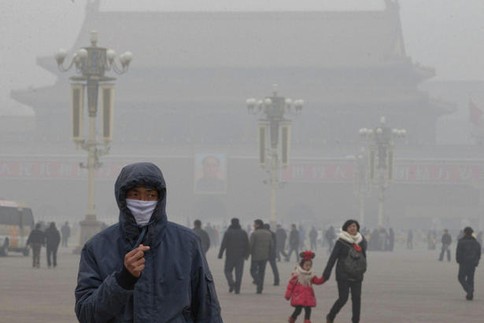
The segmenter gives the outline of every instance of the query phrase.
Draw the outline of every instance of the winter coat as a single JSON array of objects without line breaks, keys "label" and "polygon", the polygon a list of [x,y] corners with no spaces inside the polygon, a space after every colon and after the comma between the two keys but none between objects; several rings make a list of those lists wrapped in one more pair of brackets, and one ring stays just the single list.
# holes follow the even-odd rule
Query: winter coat
[{"label": "winter coat", "polygon": [[445,233],[442,235],[441,242],[444,246],[445,245],[449,246],[452,242],[452,238],[450,234],[449,233]]},{"label": "winter coat", "polygon": [[[320,279],[310,272],[305,271],[299,266],[292,274],[291,278],[288,283],[286,290],[285,297],[287,300],[291,299],[291,306],[316,307],[316,299],[312,285],[313,284],[319,285],[323,284],[324,280],[322,277]],[[309,276],[304,278],[299,278],[303,275]],[[302,283],[301,281],[306,281],[306,283]]]},{"label": "winter coat", "polygon": [[35,229],[30,232],[30,233],[26,243],[27,245],[38,244],[45,245],[45,234],[42,230],[38,229]]},{"label": "winter coat", "polygon": [[269,230],[262,229],[257,229],[251,234],[250,241],[251,261],[257,261],[268,260],[272,250],[272,246],[273,242],[272,235]]},{"label": "winter coat", "polygon": [[230,262],[235,261],[239,259],[248,259],[249,255],[249,241],[247,233],[243,230],[240,225],[230,225],[224,234],[220,248],[218,256],[221,259],[225,250],[226,254],[226,261]]},{"label": "winter coat", "polygon": [[287,238],[287,234],[285,230],[282,228],[278,228],[276,231],[276,242],[277,246],[280,250],[284,250]]},{"label": "winter coat", "polygon": [[[211,323],[223,323],[212,277],[199,243],[199,239],[191,229],[169,222],[165,211],[166,203],[166,188],[163,176],[158,167],[150,163],[137,163],[123,168],[115,184],[115,196],[120,211],[118,223],[107,228],[88,241],[82,249],[75,297],[76,298],[75,311],[80,322],[92,323],[101,322],[184,323],[188,322]],[[141,185],[153,187],[158,190],[160,198],[148,225],[140,229],[126,204],[126,194],[129,189]],[[126,280],[126,269],[124,269],[124,255],[136,247],[141,243],[151,247],[145,254],[145,267],[140,277],[136,278],[127,272],[131,280]]]},{"label": "winter coat", "polygon": [[51,249],[53,250],[57,249],[60,243],[60,234],[58,230],[54,227],[49,227],[45,232],[46,241],[46,245],[47,249]]},{"label": "winter coat", "polygon": [[456,260],[458,264],[466,266],[473,266],[477,267],[480,259],[481,253],[481,246],[473,236],[465,236],[458,240],[456,250]]},{"label": "winter coat", "polygon": [[[356,278],[350,276],[343,270],[342,263],[348,254],[349,250],[348,246],[352,248],[352,245],[340,238],[336,242],[329,258],[327,264],[323,273],[323,277],[325,281],[329,280],[333,266],[337,263],[335,273],[336,271],[336,281],[363,281],[363,274]],[[366,254],[367,244],[366,239],[363,237],[362,241],[357,244],[362,248],[362,252],[366,259]]]},{"label": "winter coat", "polygon": [[276,236],[275,232],[268,230],[271,234],[272,240],[271,248],[269,256],[269,260],[275,260],[276,258],[276,242],[277,244]]},{"label": "winter coat", "polygon": [[294,229],[290,231],[289,238],[289,246],[295,248],[297,248],[299,245],[300,236],[299,235],[299,231],[296,229]]}]

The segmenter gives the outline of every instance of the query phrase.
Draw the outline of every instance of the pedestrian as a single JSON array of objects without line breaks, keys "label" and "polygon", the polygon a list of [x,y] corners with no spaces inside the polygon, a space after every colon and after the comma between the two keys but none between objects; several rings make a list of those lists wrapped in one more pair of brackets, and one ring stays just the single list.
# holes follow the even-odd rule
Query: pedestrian
[{"label": "pedestrian", "polygon": [[[229,293],[233,292],[240,295],[240,291],[243,274],[245,260],[247,260],[249,256],[249,243],[248,234],[242,228],[238,218],[231,219],[231,224],[225,232],[223,236],[218,256],[221,260],[225,250],[225,257],[224,272],[229,288]],[[235,280],[233,275],[235,270]]]},{"label": "pedestrian", "polygon": [[67,220],[61,228],[62,244],[61,242],[62,247],[68,247],[68,240],[70,236],[71,232],[71,230],[68,222]]},{"label": "pedestrian", "polygon": [[392,227],[390,227],[388,231],[387,243],[387,251],[393,252],[394,248],[395,240],[395,233]]},{"label": "pedestrian", "polygon": [[276,245],[277,243],[276,238],[276,234],[272,231],[270,229],[270,224],[266,223],[264,223],[263,227],[268,231],[271,233],[272,239],[272,245],[268,261],[270,266],[273,273],[274,280],[273,283],[274,286],[279,286],[280,282],[280,278],[278,269],[276,261]]},{"label": "pedestrian", "polygon": [[305,247],[306,235],[306,231],[303,225],[301,223],[298,228],[299,236],[299,248],[297,254],[299,254],[299,251],[304,249]]},{"label": "pedestrian", "polygon": [[447,229],[444,229],[444,232],[441,238],[442,247],[441,250],[439,258],[439,261],[443,261],[444,257],[444,254],[447,254],[447,259],[449,263],[451,260],[451,256],[450,247],[452,240],[452,238]]},{"label": "pedestrian", "polygon": [[427,239],[428,249],[430,250],[434,250],[436,249],[437,239],[437,234],[435,230],[433,229],[432,229],[427,232]]},{"label": "pedestrian", "polygon": [[196,219],[193,224],[194,224],[194,228],[192,229],[200,239],[201,246],[204,253],[205,256],[210,247],[210,238],[207,232],[203,229],[202,228],[202,222],[198,219]]},{"label": "pedestrian", "polygon": [[254,231],[250,237],[250,247],[251,261],[250,272],[253,279],[253,283],[257,286],[256,293],[261,295],[263,288],[265,274],[265,270],[270,254],[272,247],[272,237],[271,233],[263,228],[263,221],[257,218],[254,222]]},{"label": "pedestrian", "polygon": [[300,261],[293,272],[291,273],[291,277],[288,283],[285,295],[286,300],[291,300],[291,305],[295,308],[288,320],[289,323],[295,323],[297,318],[301,313],[303,308],[305,312],[304,317],[304,323],[311,323],[310,319],[311,315],[311,308],[316,306],[316,299],[312,285],[314,284],[319,285],[323,284],[324,280],[322,277],[317,277],[312,270],[313,261],[312,260],[315,256],[314,252],[309,250],[300,253]]},{"label": "pedestrian", "polygon": [[32,250],[33,268],[40,268],[40,257],[41,247],[45,245],[45,235],[44,231],[41,230],[41,223],[37,223],[34,230],[31,231],[27,240],[26,245],[31,247]]},{"label": "pedestrian", "polygon": [[406,240],[407,249],[413,249],[413,230],[411,229],[409,229],[407,235],[407,242]]},{"label": "pedestrian", "polygon": [[310,246],[311,250],[317,250],[317,243],[318,233],[315,227],[316,226],[312,226],[312,227],[309,233]]},{"label": "pedestrian", "polygon": [[378,231],[378,245],[377,250],[382,251],[386,251],[387,249],[388,234],[387,230],[383,227],[380,227]]},{"label": "pedestrian", "polygon": [[291,224],[291,230],[289,234],[289,249],[287,254],[286,261],[290,261],[291,256],[293,252],[295,252],[296,258],[296,262],[298,262],[299,245],[300,239],[299,232],[295,224]]},{"label": "pedestrian", "polygon": [[335,230],[333,226],[330,226],[325,232],[325,239],[328,243],[328,251],[330,254],[334,246],[334,240],[335,240],[337,236]]},{"label": "pedestrian", "polygon": [[481,254],[481,246],[473,235],[473,230],[470,226],[463,229],[464,236],[458,240],[456,251],[456,260],[459,265],[458,280],[466,293],[466,299],[470,301],[473,300],[474,292],[474,276],[476,267],[478,266]]},{"label": "pedestrian", "polygon": [[276,259],[277,261],[281,261],[281,255],[287,258],[287,254],[285,251],[287,236],[286,230],[279,224],[277,224],[276,235]]},{"label": "pedestrian", "polygon": [[[323,273],[323,277],[324,281],[328,281],[330,277],[332,269],[336,262],[336,277],[338,288],[338,298],[333,305],[326,317],[326,323],[333,323],[336,316],[346,303],[351,291],[352,309],[352,323],[358,323],[360,320],[360,312],[363,275],[366,269],[366,255],[367,243],[364,237],[359,233],[360,227],[359,223],[355,220],[350,219],[345,222],[342,227],[342,232],[340,233]],[[353,261],[356,263],[348,265],[348,261]]]},{"label": "pedestrian", "polygon": [[210,245],[217,246],[217,234],[218,234],[214,226],[213,226],[209,223],[207,223],[204,228],[205,231],[208,235],[210,243]]},{"label": "pedestrian", "polygon": [[166,185],[161,170],[155,165],[148,162],[129,164],[122,169],[115,183],[115,196],[119,211],[119,222],[105,229],[86,242],[82,249],[75,295],[75,311],[79,322],[199,322],[222,323],[220,308],[212,276],[197,236],[191,229],[168,221],[166,211]]},{"label": "pedestrian", "polygon": [[61,238],[60,235],[59,231],[56,227],[55,222],[51,222],[49,228],[45,231],[46,247],[46,251],[48,268],[51,268],[51,266],[56,267],[57,265],[57,253]]}]

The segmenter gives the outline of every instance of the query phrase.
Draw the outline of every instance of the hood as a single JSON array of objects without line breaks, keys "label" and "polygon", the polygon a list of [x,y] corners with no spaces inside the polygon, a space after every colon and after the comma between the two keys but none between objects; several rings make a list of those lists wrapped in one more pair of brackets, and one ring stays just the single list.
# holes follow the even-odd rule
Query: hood
[{"label": "hood", "polygon": [[141,231],[126,204],[126,192],[130,189],[140,185],[145,186],[152,187],[158,190],[160,199],[155,209],[147,227],[147,231],[142,243],[152,246],[153,243],[161,239],[152,239],[162,232],[167,223],[166,206],[166,184],[162,172],[157,166],[152,163],[146,162],[136,163],[125,166],[121,171],[115,183],[115,196],[119,211],[119,222],[122,233],[126,238],[128,242],[133,248]]}]

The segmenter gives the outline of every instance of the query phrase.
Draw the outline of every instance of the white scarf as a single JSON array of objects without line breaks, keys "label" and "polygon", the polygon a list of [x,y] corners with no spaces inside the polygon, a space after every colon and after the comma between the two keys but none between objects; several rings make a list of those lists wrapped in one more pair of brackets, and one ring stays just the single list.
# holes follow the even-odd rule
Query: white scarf
[{"label": "white scarf", "polygon": [[141,227],[146,225],[149,221],[156,206],[159,201],[145,201],[130,199],[126,199],[127,206],[129,210],[130,210],[136,221],[137,225]]},{"label": "white scarf", "polygon": [[339,234],[339,238],[346,241],[351,244],[359,244],[363,239],[362,235],[358,232],[357,231],[356,235],[352,235],[345,231],[343,231]]},{"label": "white scarf", "polygon": [[298,265],[293,273],[295,275],[297,275],[299,283],[304,286],[309,286],[311,285],[311,281],[314,276],[312,272],[312,268],[307,271],[302,268]]}]

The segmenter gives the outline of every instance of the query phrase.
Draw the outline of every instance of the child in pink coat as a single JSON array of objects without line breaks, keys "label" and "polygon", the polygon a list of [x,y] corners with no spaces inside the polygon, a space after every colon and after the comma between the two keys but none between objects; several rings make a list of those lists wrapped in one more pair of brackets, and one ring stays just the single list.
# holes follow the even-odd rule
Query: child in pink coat
[{"label": "child in pink coat", "polygon": [[294,323],[304,307],[305,317],[304,323],[310,323],[311,308],[316,306],[316,299],[312,285],[314,284],[319,285],[323,284],[324,280],[322,277],[318,278],[312,271],[312,260],[315,256],[314,252],[309,250],[300,253],[300,262],[292,273],[286,290],[285,297],[287,300],[291,300],[291,306],[295,307],[294,311],[287,321],[290,323]]}]

